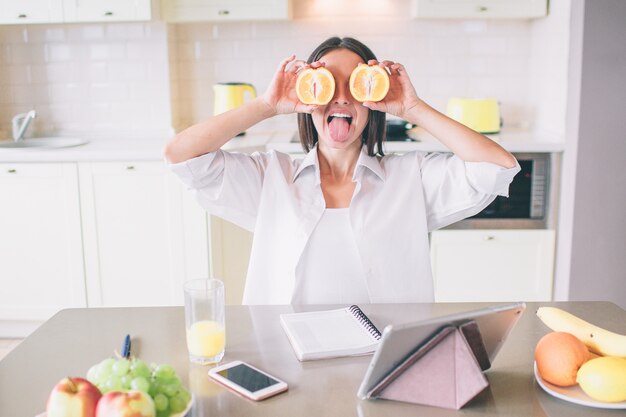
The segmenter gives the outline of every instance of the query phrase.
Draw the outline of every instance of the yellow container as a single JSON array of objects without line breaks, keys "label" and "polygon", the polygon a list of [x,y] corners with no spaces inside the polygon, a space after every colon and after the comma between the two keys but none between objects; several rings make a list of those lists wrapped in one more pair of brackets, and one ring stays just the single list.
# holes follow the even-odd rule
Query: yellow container
[{"label": "yellow container", "polygon": [[461,98],[451,98],[448,103],[446,113],[451,118],[480,133],[499,133],[501,126],[501,121],[500,117],[499,104],[497,100],[492,98],[477,99]]},{"label": "yellow container", "polygon": [[220,83],[213,86],[214,94],[214,115],[220,114],[240,106],[244,104],[245,100],[245,94],[247,91],[250,95],[250,99],[256,98],[256,90],[251,84],[245,83]]}]

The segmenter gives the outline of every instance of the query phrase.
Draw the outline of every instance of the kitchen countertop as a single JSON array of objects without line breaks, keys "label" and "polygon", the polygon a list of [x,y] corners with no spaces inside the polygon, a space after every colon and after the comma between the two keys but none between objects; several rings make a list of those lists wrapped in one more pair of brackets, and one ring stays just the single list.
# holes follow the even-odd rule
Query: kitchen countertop
[{"label": "kitchen countertop", "polygon": [[[557,303],[528,303],[525,312],[486,373],[490,386],[459,411],[388,401],[358,400],[356,393],[372,356],[349,357],[305,362],[298,361],[279,322],[279,314],[296,311],[323,310],[340,306],[226,306],[226,353],[223,363],[233,360],[244,360],[286,381],[290,390],[260,403],[240,398],[207,379],[207,367],[189,363],[185,343],[184,311],[182,307],[110,308],[72,309],[60,311],[0,361],[0,416],[18,416],[31,417],[43,411],[48,394],[57,381],[67,376],[84,376],[90,366],[113,354],[128,332],[133,338],[133,354],[148,362],[172,364],[195,398],[190,417],[211,416],[341,416],[375,417],[380,416],[489,416],[552,417],[623,416],[625,410],[605,410],[576,405],[550,396],[539,387],[533,376],[534,347],[539,339],[550,330],[534,315],[540,305],[557,306],[585,319],[619,333],[626,334],[626,312],[614,304],[606,302],[561,302]],[[400,324],[479,308],[494,304],[480,303],[434,303],[430,304],[374,304],[360,306],[377,327],[382,328],[390,323]]]},{"label": "kitchen countertop", "polygon": [[[486,135],[498,143],[510,152],[519,153],[550,152],[562,152],[564,147],[563,143],[556,138],[544,133],[530,131],[518,129],[505,129],[500,134]],[[423,129],[417,128],[412,135],[418,141],[387,141],[384,145],[384,149],[385,153],[418,151],[427,152],[447,152],[449,149]],[[294,141],[297,132],[282,132],[273,137],[267,144],[267,149],[275,149],[282,152],[289,153],[303,153],[302,148],[299,142]]]},{"label": "kitchen countertop", "polygon": [[[89,144],[73,147],[42,150],[34,148],[14,150],[0,148],[0,163],[15,162],[77,162],[100,161],[163,161],[162,150],[168,138],[139,139],[133,138],[121,139],[117,137],[113,139],[89,139]],[[296,130],[276,130],[274,131],[254,131],[233,139],[226,144],[222,149],[249,153],[256,151],[274,150],[292,154],[302,154],[303,150],[299,142],[295,142]],[[563,142],[546,140],[544,135],[523,131],[509,130],[497,135],[488,135],[511,152],[562,152]],[[383,146],[386,153],[415,151],[414,150],[426,152],[440,151],[444,152],[449,150],[425,131],[417,131],[416,136],[420,141],[414,142],[388,142]]]}]

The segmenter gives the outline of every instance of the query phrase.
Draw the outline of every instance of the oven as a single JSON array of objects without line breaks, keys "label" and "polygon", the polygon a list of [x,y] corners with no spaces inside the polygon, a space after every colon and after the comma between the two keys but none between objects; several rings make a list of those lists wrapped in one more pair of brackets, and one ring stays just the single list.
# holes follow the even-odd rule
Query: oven
[{"label": "oven", "polygon": [[514,153],[522,169],[515,177],[510,185],[508,198],[499,196],[488,206],[478,214],[455,224],[448,228],[490,229],[494,228],[529,229],[542,229],[548,226],[550,191],[551,157],[549,153]]}]

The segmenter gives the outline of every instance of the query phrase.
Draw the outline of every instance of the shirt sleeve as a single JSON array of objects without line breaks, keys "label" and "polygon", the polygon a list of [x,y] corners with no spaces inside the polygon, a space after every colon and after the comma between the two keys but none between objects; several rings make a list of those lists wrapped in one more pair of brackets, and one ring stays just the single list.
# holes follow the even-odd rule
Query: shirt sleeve
[{"label": "shirt sleeve", "polygon": [[200,205],[211,214],[232,222],[245,229],[250,231],[254,230],[266,166],[271,156],[269,153],[256,153],[249,155],[219,150],[183,162],[167,165],[175,173],[187,188],[193,192]]},{"label": "shirt sleeve", "polygon": [[521,170],[518,163],[512,168],[505,168],[498,165],[486,162],[465,162],[452,153],[431,153],[422,156],[421,169],[428,227],[429,231],[435,230],[476,214],[480,212],[495,199],[498,195],[508,197],[508,188],[515,175]]}]

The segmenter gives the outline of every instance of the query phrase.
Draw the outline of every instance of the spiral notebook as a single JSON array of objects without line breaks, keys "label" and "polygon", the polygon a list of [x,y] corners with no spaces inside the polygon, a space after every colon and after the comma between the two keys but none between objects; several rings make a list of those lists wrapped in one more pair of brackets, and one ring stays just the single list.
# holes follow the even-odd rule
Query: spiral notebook
[{"label": "spiral notebook", "polygon": [[298,359],[302,361],[348,356],[369,354],[375,352],[382,334],[357,305],[353,305],[342,309],[284,314],[280,316],[281,325],[285,331]]}]

